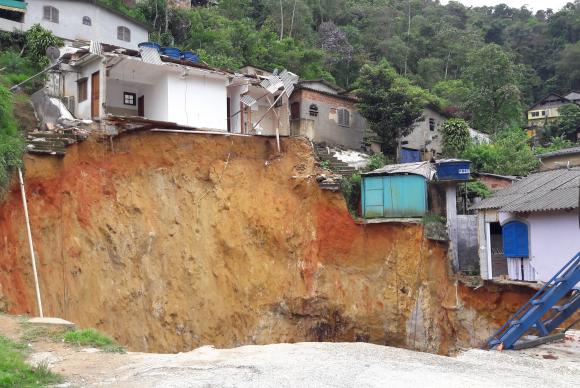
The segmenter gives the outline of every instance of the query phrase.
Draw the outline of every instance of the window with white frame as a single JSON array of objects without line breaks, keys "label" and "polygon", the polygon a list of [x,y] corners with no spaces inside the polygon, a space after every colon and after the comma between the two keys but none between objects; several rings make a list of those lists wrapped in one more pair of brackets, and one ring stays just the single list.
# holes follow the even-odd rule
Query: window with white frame
[{"label": "window with white frame", "polygon": [[90,26],[92,25],[92,21],[90,17],[86,16],[85,15],[82,19],[82,24],[85,25]]},{"label": "window with white frame", "polygon": [[540,116],[540,112],[538,111],[534,111],[532,112],[531,113],[531,117],[538,117]]},{"label": "window with white frame", "polygon": [[350,127],[350,113],[347,109],[343,108],[339,108],[337,112],[338,114],[338,125],[345,127]]},{"label": "window with white frame", "polygon": [[55,23],[59,23],[59,10],[56,8],[52,6],[44,6],[43,9],[43,19]]},{"label": "window with white frame", "polygon": [[131,33],[130,29],[124,26],[118,26],[117,31],[117,33],[118,39],[123,41],[130,42],[131,40]]},{"label": "window with white frame", "polygon": [[545,111],[541,111],[541,116],[546,116],[546,111],[544,110]]}]

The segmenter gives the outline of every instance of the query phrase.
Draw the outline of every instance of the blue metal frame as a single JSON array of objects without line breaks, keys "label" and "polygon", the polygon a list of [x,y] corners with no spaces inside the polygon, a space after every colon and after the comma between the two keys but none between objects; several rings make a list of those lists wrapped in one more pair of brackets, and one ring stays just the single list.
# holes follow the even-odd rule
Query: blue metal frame
[{"label": "blue metal frame", "polygon": [[[517,340],[531,328],[536,328],[541,336],[546,336],[575,312],[580,306],[580,292],[573,289],[580,280],[580,251],[566,264],[523,306],[487,341],[487,348],[491,349],[502,344],[504,349],[510,349]],[[572,290],[569,298],[561,306],[554,306]],[[547,318],[542,320],[543,315],[551,311]]]}]

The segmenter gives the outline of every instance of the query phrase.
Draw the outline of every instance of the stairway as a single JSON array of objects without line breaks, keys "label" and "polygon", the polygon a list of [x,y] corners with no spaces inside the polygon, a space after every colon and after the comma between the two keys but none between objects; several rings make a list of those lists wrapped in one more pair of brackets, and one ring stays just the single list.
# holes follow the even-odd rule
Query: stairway
[{"label": "stairway", "polygon": [[487,343],[488,348],[492,349],[502,345],[502,349],[510,349],[529,329],[535,329],[540,337],[547,336],[568,318],[572,316],[580,306],[580,290],[574,288],[580,280],[580,252],[579,252],[551,279],[490,338]]},{"label": "stairway", "polygon": [[350,177],[356,172],[355,168],[351,167],[346,163],[341,161],[332,155],[332,154],[326,146],[319,144],[314,144],[314,148],[317,155],[320,161],[327,161],[330,170],[345,177]]}]

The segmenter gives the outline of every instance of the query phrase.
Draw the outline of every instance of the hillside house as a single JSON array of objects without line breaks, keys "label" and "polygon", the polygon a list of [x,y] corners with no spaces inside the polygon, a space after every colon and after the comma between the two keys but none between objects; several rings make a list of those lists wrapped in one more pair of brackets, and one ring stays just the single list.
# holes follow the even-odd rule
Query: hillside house
[{"label": "hillside house", "polygon": [[129,50],[109,45],[91,44],[91,48],[82,48],[73,53],[65,54],[61,59],[59,90],[54,91],[66,101],[70,111],[78,118],[100,120],[110,115],[119,116],[137,116],[152,120],[169,122],[188,127],[221,131],[227,131],[227,101],[229,78],[231,74],[201,64],[160,55],[156,49],[145,48],[140,51]]},{"label": "hillside house", "polygon": [[[277,87],[271,85],[270,80],[276,79],[273,72],[246,64],[239,72],[232,76],[227,88],[228,110],[227,114],[228,118],[227,125],[228,131],[233,133],[267,135],[269,136],[277,134],[281,136],[290,136],[290,125],[289,118],[290,112],[288,95],[281,84]],[[286,73],[297,79],[298,77],[291,73]]]},{"label": "hillside house", "polygon": [[11,32],[14,30],[25,31],[34,25],[38,24],[64,40],[66,45],[70,45],[76,41],[94,41],[118,46],[131,49],[137,49],[138,43],[147,41],[151,27],[130,17],[98,0],[37,0],[31,1],[7,0],[0,0],[0,30]]},{"label": "hillside house", "polygon": [[[426,161],[437,158],[442,152],[442,137],[440,130],[442,124],[450,118],[437,107],[433,105],[429,105],[424,108],[422,115],[416,122],[410,134],[401,139],[401,147],[399,151],[399,163],[412,163],[422,161]],[[367,142],[369,142],[371,150],[376,153],[381,151],[381,146],[376,134],[368,130],[365,136]],[[470,134],[473,141],[481,143],[489,142],[489,136],[470,128]]]},{"label": "hillside house", "polygon": [[317,143],[325,143],[329,145],[336,145],[355,150],[361,149],[363,144],[363,137],[368,124],[355,107],[356,97],[347,93],[343,89],[323,80],[305,80],[298,83],[295,90],[290,99],[290,110],[291,136],[304,136]]},{"label": "hillside house", "polygon": [[559,116],[559,108],[564,105],[572,103],[580,104],[580,92],[574,91],[570,91],[569,93],[563,96],[556,93],[550,93],[530,107],[527,112],[528,130],[528,134],[532,136],[536,135],[537,130],[541,129],[546,123],[556,120]]},{"label": "hillside house", "polygon": [[500,190],[472,208],[477,209],[479,252],[481,275],[484,279],[491,279],[503,276],[513,280],[534,281],[547,281],[569,260],[580,250],[580,236],[578,206],[580,179],[580,167],[537,172],[513,183],[510,187]]},{"label": "hillside house", "polygon": [[540,161],[540,165],[539,170],[543,171],[561,168],[576,167],[580,167],[580,146],[578,146],[541,154],[537,155],[537,157]]}]

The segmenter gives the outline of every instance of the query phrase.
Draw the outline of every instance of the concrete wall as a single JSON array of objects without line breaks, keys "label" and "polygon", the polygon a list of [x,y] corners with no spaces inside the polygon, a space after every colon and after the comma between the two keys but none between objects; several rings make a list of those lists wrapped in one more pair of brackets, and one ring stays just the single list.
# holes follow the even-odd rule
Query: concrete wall
[{"label": "concrete wall", "polygon": [[[297,102],[300,104],[300,123],[293,123],[294,128],[293,133],[297,133],[302,136],[305,136],[316,142],[325,142],[331,144],[340,145],[347,148],[360,149],[362,144],[364,131],[367,126],[366,120],[361,116],[355,108],[353,101],[339,97],[335,97],[309,90],[298,90],[291,95],[290,104]],[[338,125],[338,118],[337,109],[342,108],[349,110],[350,116],[350,127],[345,127]],[[317,105],[318,109],[318,116],[310,116],[309,109],[311,104]]]},{"label": "concrete wall", "polygon": [[541,163],[539,170],[543,171],[566,167],[569,163],[570,166],[580,166],[580,152],[574,154],[570,154],[557,156],[553,156],[540,159]]},{"label": "concrete wall", "polygon": [[[148,41],[148,32],[145,28],[130,20],[98,6],[89,3],[65,0],[35,0],[27,2],[28,6],[24,21],[24,29],[28,29],[33,25],[38,23],[43,27],[51,31],[56,35],[67,40],[90,40],[136,49],[138,43]],[[59,9],[59,24],[43,19],[43,7],[49,5]],[[117,26],[124,26],[130,29],[132,41],[128,42],[117,39]],[[84,25],[81,19],[85,16],[91,17],[92,26]]]},{"label": "concrete wall", "polygon": [[[423,111],[423,119],[415,124],[412,132],[407,136],[402,139],[402,147],[418,150],[426,149],[428,151],[434,150],[438,154],[442,152],[442,148],[441,144],[442,136],[439,132],[440,127],[447,119],[447,118],[430,108],[425,108]],[[430,118],[435,120],[435,130],[431,132],[429,122]]]},{"label": "concrete wall", "polygon": [[[224,76],[191,74],[183,79],[179,74],[167,74],[168,86],[168,93],[166,101],[168,105],[168,116],[166,120],[180,124],[195,127],[201,129],[207,129],[227,131],[227,97],[226,80]],[[156,96],[159,101],[164,101]]]},{"label": "concrete wall", "polygon": [[578,210],[574,211],[568,211],[540,213],[533,213],[524,218],[529,222],[530,242],[530,249],[531,263],[536,271],[538,280],[545,281],[549,280],[556,272],[580,250],[580,232],[578,220]]},{"label": "concrete wall", "polygon": [[457,250],[459,269],[460,271],[469,272],[474,272],[479,270],[478,240],[477,217],[473,215],[457,215]]}]

